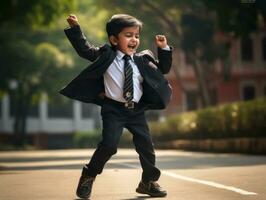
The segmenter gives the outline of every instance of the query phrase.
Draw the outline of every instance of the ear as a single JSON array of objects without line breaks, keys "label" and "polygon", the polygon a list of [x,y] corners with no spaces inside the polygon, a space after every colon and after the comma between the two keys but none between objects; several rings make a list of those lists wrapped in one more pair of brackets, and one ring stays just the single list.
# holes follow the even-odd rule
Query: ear
[{"label": "ear", "polygon": [[118,42],[118,40],[115,36],[111,35],[109,38],[110,43],[114,46],[117,46]]}]

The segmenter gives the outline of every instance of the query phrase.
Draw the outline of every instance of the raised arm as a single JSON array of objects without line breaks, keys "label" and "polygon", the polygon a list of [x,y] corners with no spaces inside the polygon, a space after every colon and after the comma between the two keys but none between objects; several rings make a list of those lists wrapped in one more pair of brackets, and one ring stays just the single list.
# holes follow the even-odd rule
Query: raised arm
[{"label": "raised arm", "polygon": [[165,74],[169,73],[172,63],[172,48],[168,46],[166,37],[163,35],[156,35],[155,37],[155,41],[158,48],[158,62],[156,63],[158,67],[162,72],[164,74]]},{"label": "raised arm", "polygon": [[78,54],[79,56],[92,62],[97,59],[100,54],[100,48],[98,47],[96,47],[88,42],[84,34],[83,34],[79,25],[77,17],[74,15],[72,14],[68,16],[67,21],[71,27],[64,29],[64,31],[67,37]]}]

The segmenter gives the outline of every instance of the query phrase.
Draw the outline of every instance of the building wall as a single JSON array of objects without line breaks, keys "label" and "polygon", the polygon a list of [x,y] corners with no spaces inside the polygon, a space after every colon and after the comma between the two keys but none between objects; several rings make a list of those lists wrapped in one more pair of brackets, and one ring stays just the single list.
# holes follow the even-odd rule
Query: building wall
[{"label": "building wall", "polygon": [[[250,60],[243,58],[243,43],[241,39],[232,41],[232,44],[230,52],[231,57],[230,76],[229,80],[224,80],[224,76],[221,61],[216,61],[214,65],[215,73],[211,75],[212,80],[208,83],[210,87],[214,89],[216,94],[216,104],[228,103],[238,101],[247,100],[247,96],[253,96],[246,93],[251,93],[254,88],[254,98],[266,96],[266,58],[262,55],[266,55],[265,46],[263,48],[263,40],[266,44],[266,35],[264,31],[250,34],[251,47],[250,52],[252,55]],[[174,94],[170,104],[167,109],[167,113],[181,112],[190,110],[188,104],[190,104],[192,93],[197,93],[198,87],[192,67],[186,64],[184,52],[179,52],[179,55],[173,55],[175,56],[174,60],[178,60],[178,62],[173,63],[177,66],[173,66],[179,71],[179,82],[174,76],[170,76]],[[195,98],[192,103],[196,105],[196,109],[201,108],[201,105],[199,95],[195,94]],[[180,86],[181,81],[186,91],[182,90]]]},{"label": "building wall", "polygon": [[[39,115],[36,117],[28,117],[26,121],[27,125],[27,132],[32,134],[45,133],[52,133],[63,134],[78,131],[89,131],[94,130],[97,118],[83,118],[82,116],[81,103],[77,101],[73,101],[73,118],[48,118],[48,103],[45,97],[39,103],[38,107],[38,111]],[[14,120],[10,113],[10,101],[9,96],[5,95],[2,99],[1,103],[0,128],[0,133],[4,133],[11,134],[13,129]]]},{"label": "building wall", "polygon": [[230,102],[237,101],[241,98],[240,97],[238,93],[239,89],[239,85],[237,81],[231,81],[231,82],[220,84],[217,89],[218,98],[218,102],[221,103],[225,103]]}]

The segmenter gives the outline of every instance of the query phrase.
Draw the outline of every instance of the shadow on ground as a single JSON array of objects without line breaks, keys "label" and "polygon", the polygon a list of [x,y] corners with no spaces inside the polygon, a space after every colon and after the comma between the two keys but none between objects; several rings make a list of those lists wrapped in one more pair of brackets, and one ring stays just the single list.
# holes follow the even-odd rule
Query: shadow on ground
[{"label": "shadow on ground", "polygon": [[[209,168],[229,166],[243,166],[262,165],[266,164],[266,156],[239,155],[231,154],[220,154],[198,153],[191,153],[182,155],[180,153],[176,155],[166,155],[160,154],[157,158],[157,166],[161,169],[188,169]],[[37,156],[33,157],[12,157],[8,158],[0,156],[0,171],[25,170],[35,170],[58,169],[80,169],[85,163],[89,161],[90,156],[78,156],[74,157],[62,156],[40,157]],[[111,162],[107,163],[106,168],[113,169],[121,169],[130,168],[122,164],[128,164],[140,167],[137,152],[136,155],[115,155],[110,159],[117,161],[114,163]],[[66,163],[62,162],[62,164],[55,163],[53,164],[54,161],[67,161]],[[23,163],[27,163],[27,166],[23,166]],[[76,163],[80,160],[80,164]],[[10,162],[13,166],[9,166]],[[41,162],[46,162],[46,165],[43,163]],[[118,161],[121,159],[121,162]],[[47,165],[48,161],[49,165]]]}]

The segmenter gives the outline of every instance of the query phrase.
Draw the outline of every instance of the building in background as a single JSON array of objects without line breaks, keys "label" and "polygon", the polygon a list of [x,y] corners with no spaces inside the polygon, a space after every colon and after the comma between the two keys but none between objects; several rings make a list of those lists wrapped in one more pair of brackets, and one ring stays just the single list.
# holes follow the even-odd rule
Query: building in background
[{"label": "building in background", "polygon": [[[265,96],[266,94],[266,35],[265,30],[261,32],[253,33],[248,38],[232,41],[232,46],[230,51],[231,63],[229,69],[229,78],[225,78],[224,70],[221,62],[217,61],[215,64],[215,71],[211,80],[208,84],[212,105],[216,105],[230,102],[251,100],[255,98]],[[181,89],[180,85],[173,71],[169,76],[170,81],[174,91],[172,100],[165,113],[176,113],[198,109],[202,107],[198,93],[198,87],[192,67],[186,64],[184,53],[179,53],[180,62],[179,69],[180,79],[185,89],[185,91]]]},{"label": "building in background", "polygon": [[[29,110],[28,117],[26,121],[27,124],[26,129],[28,142],[36,146],[46,148],[62,148],[71,146],[73,135],[77,132],[89,132],[94,130],[101,125],[99,113],[99,107],[91,104],[86,104],[76,101],[70,100],[66,98],[66,101],[58,103],[49,103],[45,95],[35,106],[32,106]],[[11,143],[13,136],[14,114],[14,105],[11,96],[6,95],[1,98],[0,105],[0,143]]]}]

